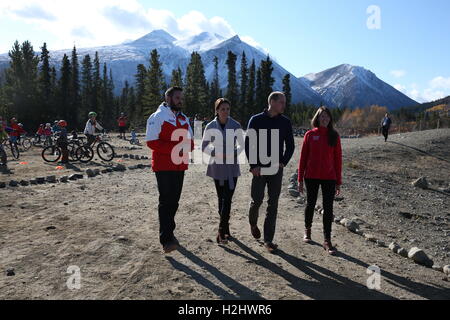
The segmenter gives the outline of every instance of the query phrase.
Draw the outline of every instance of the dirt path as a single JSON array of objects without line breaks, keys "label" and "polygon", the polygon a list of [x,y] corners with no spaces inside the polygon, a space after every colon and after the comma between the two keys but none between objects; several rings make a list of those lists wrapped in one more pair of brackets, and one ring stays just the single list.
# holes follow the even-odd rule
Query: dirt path
[{"label": "dirt path", "polygon": [[[177,221],[176,234],[182,245],[181,251],[164,256],[158,241],[157,189],[155,176],[148,169],[107,174],[66,184],[60,184],[0,189],[0,299],[9,299],[450,299],[450,284],[443,273],[417,265],[348,231],[342,226],[334,224],[333,240],[340,252],[337,257],[328,256],[321,247],[322,237],[321,215],[316,215],[313,233],[314,245],[302,244],[304,207],[287,193],[290,174],[295,172],[299,156],[299,147],[286,171],[280,204],[276,240],[282,251],[277,255],[270,255],[250,234],[247,215],[251,177],[244,166],[233,203],[231,230],[236,240],[225,247],[214,243],[218,219],[214,182],[205,176],[205,166],[192,166],[187,173]],[[450,182],[449,173],[424,160],[411,159],[411,154],[391,154],[397,161],[363,170],[375,160],[367,158],[369,149],[374,156],[382,157],[379,151],[388,148],[401,152],[397,144],[386,145],[376,138],[366,138],[358,140],[348,140],[343,143],[346,167],[344,171],[343,201],[336,204],[336,216],[359,216],[376,235],[400,238],[414,236],[421,246],[418,234],[425,232],[411,221],[390,223],[390,217],[404,203],[393,203],[393,212],[382,208],[389,205],[389,197],[411,199],[407,192],[414,192],[407,183],[411,177],[393,175],[393,168],[409,159],[428,174],[432,182]],[[46,167],[35,153],[25,158],[36,166],[33,171],[12,163],[13,175],[0,175],[0,181],[18,180],[53,174],[68,174],[72,171],[55,173],[55,167]],[[387,175],[392,177],[387,203],[371,198],[367,180],[376,177],[381,182]],[[447,218],[449,205],[448,196],[423,190],[426,201],[436,201],[436,207],[428,205],[429,210]],[[367,268],[373,264],[381,268],[381,289],[377,291],[367,289]],[[71,266],[79,266],[81,274],[81,290],[67,289],[66,281],[70,276],[66,270]],[[443,231],[449,229],[447,220],[443,220],[442,232],[433,229],[426,237],[449,242]],[[425,150],[412,133],[410,138],[393,137],[391,141],[412,145]],[[438,141],[445,141],[437,149],[449,149],[449,130],[441,130]],[[447,264],[449,259],[443,249],[439,262]],[[127,152],[149,156],[147,149]],[[15,276],[7,277],[5,271],[14,267]],[[445,150],[435,156],[449,159]],[[405,234],[398,233],[399,225],[405,225]],[[263,221],[265,210],[263,205],[260,216],[260,226]],[[147,163],[126,160],[125,164]],[[373,187],[387,184],[374,181]],[[97,161],[97,167],[108,166]],[[77,169],[83,171],[85,167],[77,165]],[[425,162],[431,169],[424,167]]]}]

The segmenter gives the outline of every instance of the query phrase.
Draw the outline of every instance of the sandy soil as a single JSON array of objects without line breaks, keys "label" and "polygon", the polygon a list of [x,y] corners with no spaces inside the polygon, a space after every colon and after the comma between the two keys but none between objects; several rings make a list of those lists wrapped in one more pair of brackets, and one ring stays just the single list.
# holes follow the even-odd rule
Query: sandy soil
[{"label": "sandy soil", "polygon": [[[416,264],[349,231],[341,225],[333,224],[333,240],[340,253],[335,257],[330,256],[321,248],[322,236],[321,216],[316,214],[313,232],[314,245],[302,244],[304,207],[288,194],[289,176],[296,171],[299,155],[298,146],[294,157],[285,172],[283,190],[280,200],[276,240],[281,249],[279,255],[269,255],[260,243],[252,238],[248,224],[248,211],[251,176],[244,165],[236,192],[232,212],[231,228],[235,241],[225,246],[219,246],[214,242],[219,219],[213,181],[205,176],[206,167],[199,165],[192,166],[187,173],[177,220],[176,234],[182,245],[180,251],[167,255],[163,254],[158,239],[158,196],[155,176],[149,169],[110,173],[65,184],[54,184],[0,189],[0,299],[290,299],[450,299],[450,283],[443,273]],[[386,143],[379,137],[343,141],[344,157],[343,201],[336,202],[335,215],[342,217],[359,217],[363,227],[388,244],[393,239],[408,249],[413,246],[421,247],[440,265],[449,264],[449,195],[439,190],[450,186],[450,129],[392,136],[392,141]],[[28,165],[10,162],[11,174],[0,174],[0,181],[29,179],[41,176],[66,175],[89,168],[104,168],[111,165],[97,160],[91,165],[75,165],[70,169],[59,171],[52,165],[44,164],[37,148],[23,155],[20,161],[27,161]],[[381,268],[381,290],[367,289],[367,268],[373,264]],[[72,276],[66,272],[70,266],[79,266],[81,274],[81,289],[69,290],[65,282]],[[428,177],[434,190],[416,190],[409,183],[422,175]],[[149,149],[131,151],[117,148],[118,154],[129,153],[150,156]],[[405,210],[414,215],[412,219],[401,218],[398,213]],[[119,159],[128,165],[148,162]],[[126,147],[125,143],[114,138],[115,147]],[[265,211],[264,205],[260,213],[260,227],[263,223]],[[6,276],[6,269],[14,268],[15,276]]]}]

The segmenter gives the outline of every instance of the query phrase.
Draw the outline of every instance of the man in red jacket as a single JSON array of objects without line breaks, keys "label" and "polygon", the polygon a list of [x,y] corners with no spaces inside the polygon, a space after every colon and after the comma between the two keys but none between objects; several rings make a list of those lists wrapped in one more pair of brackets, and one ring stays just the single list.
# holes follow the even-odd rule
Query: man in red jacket
[{"label": "man in red jacket", "polygon": [[188,170],[189,154],[194,149],[193,134],[188,118],[181,111],[183,107],[183,90],[179,87],[173,87],[168,89],[165,95],[166,102],[162,104],[155,113],[150,116],[147,122],[146,142],[148,147],[152,150],[152,168],[155,173],[157,180],[159,195],[159,205],[158,209],[160,225],[160,241],[163,246],[164,253],[169,253],[177,249],[179,244],[174,235],[174,231],[176,227],[175,220],[175,216],[178,208],[184,180],[185,171]]},{"label": "man in red jacket", "polygon": [[127,121],[128,119],[123,112],[122,112],[120,116],[117,120],[118,126],[119,127],[120,139],[126,139],[126,135]]}]

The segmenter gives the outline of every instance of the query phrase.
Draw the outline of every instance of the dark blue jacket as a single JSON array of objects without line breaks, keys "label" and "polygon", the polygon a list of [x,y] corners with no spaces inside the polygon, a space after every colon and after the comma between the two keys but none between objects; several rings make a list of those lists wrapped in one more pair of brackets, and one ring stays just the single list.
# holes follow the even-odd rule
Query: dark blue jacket
[{"label": "dark blue jacket", "polygon": [[257,151],[257,164],[250,163],[251,170],[257,167],[270,167],[272,163],[261,165],[259,154],[260,135],[259,132],[260,129],[267,129],[267,137],[266,141],[267,149],[267,156],[271,157],[271,130],[279,129],[279,162],[287,166],[292,157],[295,150],[295,145],[291,121],[286,116],[281,115],[271,118],[266,110],[265,112],[256,115],[251,118],[248,125],[248,130],[252,129],[256,130],[257,136],[257,144],[250,140],[247,132],[245,143],[245,150],[248,161],[250,162],[250,149],[253,152]]}]

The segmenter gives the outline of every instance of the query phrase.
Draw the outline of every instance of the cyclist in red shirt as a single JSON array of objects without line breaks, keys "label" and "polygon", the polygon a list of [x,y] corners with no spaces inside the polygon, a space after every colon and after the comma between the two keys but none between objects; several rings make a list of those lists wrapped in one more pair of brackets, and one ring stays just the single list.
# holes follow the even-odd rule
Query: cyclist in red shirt
[{"label": "cyclist in red shirt", "polygon": [[117,119],[118,127],[119,125],[120,138],[125,140],[126,138],[126,131],[128,118],[126,117],[124,113],[121,113],[120,117]]}]

